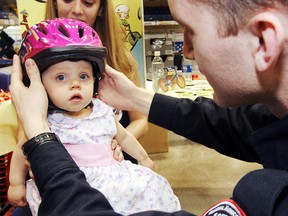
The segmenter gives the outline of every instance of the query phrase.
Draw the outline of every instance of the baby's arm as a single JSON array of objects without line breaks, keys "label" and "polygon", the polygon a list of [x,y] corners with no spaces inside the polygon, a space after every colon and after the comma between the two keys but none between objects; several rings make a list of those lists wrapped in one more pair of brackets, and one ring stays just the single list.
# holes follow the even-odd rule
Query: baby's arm
[{"label": "baby's arm", "polygon": [[10,184],[8,191],[8,199],[10,203],[14,206],[16,206],[21,207],[26,206],[27,202],[26,201],[26,197],[25,180],[27,172],[27,168],[25,165],[25,156],[24,156],[21,148],[23,144],[27,141],[25,134],[21,126],[21,124],[19,124],[18,140],[17,145],[13,153],[10,166],[9,180]]},{"label": "baby's arm", "polygon": [[149,157],[146,151],[145,150],[133,135],[130,133],[116,120],[117,132],[117,136],[116,134],[115,138],[123,150],[137,160],[140,165],[147,167],[153,170],[155,169],[155,167],[154,163]]}]

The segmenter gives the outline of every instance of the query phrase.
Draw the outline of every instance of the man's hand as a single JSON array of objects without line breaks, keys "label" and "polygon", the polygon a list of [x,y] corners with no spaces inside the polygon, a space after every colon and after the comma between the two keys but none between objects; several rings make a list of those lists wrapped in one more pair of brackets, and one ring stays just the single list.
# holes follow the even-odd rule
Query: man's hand
[{"label": "man's hand", "polygon": [[122,73],[117,71],[110,67],[106,65],[105,73],[99,83],[98,94],[98,98],[109,105],[115,108],[123,110],[132,111],[136,111],[141,113],[147,116],[149,112],[150,108],[155,92],[151,91],[150,92],[142,88],[138,87]]},{"label": "man's hand", "polygon": [[9,88],[11,93],[12,100],[16,110],[19,118],[22,123],[25,133],[28,139],[29,139],[41,133],[50,131],[47,120],[48,101],[46,92],[44,87],[41,81],[40,74],[39,70],[35,63],[32,59],[28,59],[25,63],[26,69],[31,83],[29,87],[24,86],[22,79],[22,70],[19,57],[16,55],[14,55],[13,60],[13,65],[11,73],[11,83]]},{"label": "man's hand", "polygon": [[133,92],[137,91],[138,87],[131,81],[122,73],[117,71],[110,67],[111,66],[106,65],[105,69],[105,73],[99,83],[98,96],[99,99],[113,107],[119,109],[131,111],[133,110],[133,104],[131,98],[132,98],[134,94]]}]

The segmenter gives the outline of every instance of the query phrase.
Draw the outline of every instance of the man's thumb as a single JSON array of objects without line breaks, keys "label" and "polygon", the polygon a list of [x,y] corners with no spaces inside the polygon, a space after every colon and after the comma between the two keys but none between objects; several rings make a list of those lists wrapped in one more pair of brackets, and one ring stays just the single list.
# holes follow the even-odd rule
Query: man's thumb
[{"label": "man's thumb", "polygon": [[34,60],[32,59],[27,59],[25,63],[26,70],[31,83],[32,85],[35,81],[37,81],[35,82],[40,81],[40,73],[38,68]]}]

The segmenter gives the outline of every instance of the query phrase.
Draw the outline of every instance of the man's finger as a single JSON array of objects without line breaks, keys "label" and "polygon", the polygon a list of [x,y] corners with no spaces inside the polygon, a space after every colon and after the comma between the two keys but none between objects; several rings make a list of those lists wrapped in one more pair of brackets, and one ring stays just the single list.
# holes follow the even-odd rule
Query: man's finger
[{"label": "man's finger", "polygon": [[108,77],[112,78],[112,79],[116,77],[114,76],[119,76],[119,73],[121,77],[122,75],[125,76],[124,74],[118,71],[106,64],[105,68],[105,72],[107,76],[108,74]]},{"label": "man's finger", "polygon": [[113,74],[114,69],[108,65],[106,63],[105,70],[106,74],[110,75],[108,74],[112,73]]},{"label": "man's finger", "polygon": [[35,62],[31,59],[27,59],[25,63],[26,70],[29,78],[30,80],[31,85],[34,85],[32,84],[37,83],[41,82],[40,73],[38,68]]},{"label": "man's finger", "polygon": [[22,70],[20,61],[19,56],[15,55],[13,57],[13,64],[11,74],[11,83],[9,88],[13,88],[13,86],[16,86],[23,85],[22,80],[22,74],[21,72]]}]

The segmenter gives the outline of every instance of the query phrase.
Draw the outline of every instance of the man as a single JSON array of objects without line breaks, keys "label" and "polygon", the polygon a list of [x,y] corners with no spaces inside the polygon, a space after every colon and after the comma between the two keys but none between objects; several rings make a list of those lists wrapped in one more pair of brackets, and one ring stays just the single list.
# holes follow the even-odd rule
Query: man
[{"label": "man", "polygon": [[[265,112],[258,113],[254,111],[259,127],[268,126],[256,132],[251,138],[252,142],[243,142],[244,146],[236,145],[234,150],[233,142],[229,144],[214,143],[210,146],[225,154],[241,159],[260,162],[266,169],[252,172],[239,181],[234,191],[233,198],[247,215],[288,215],[288,201],[287,188],[288,183],[287,170],[287,145],[285,146],[287,139],[284,129],[287,124],[287,100],[285,95],[287,76],[284,71],[287,46],[285,42],[287,34],[287,3],[279,1],[222,1],[170,0],[169,4],[172,14],[177,21],[184,26],[185,57],[196,58],[200,68],[214,89],[214,99],[220,106],[234,106],[247,105],[260,102],[265,104],[275,116],[273,117]],[[137,88],[122,75],[107,67],[107,76],[101,83],[100,99],[118,108],[140,111],[149,116],[149,121],[177,132],[189,138],[189,128],[182,127],[193,123],[190,113],[192,101],[169,98]],[[68,209],[73,209],[67,199],[58,194],[62,191],[62,187],[57,187],[57,179],[66,180],[65,176],[85,187],[78,169],[68,164],[57,163],[63,172],[50,172],[48,176],[42,176],[39,162],[47,153],[42,148],[52,149],[50,145],[38,145],[37,139],[29,143],[24,145],[24,150],[28,155],[41,194],[46,201],[46,207],[51,207],[52,203],[47,204],[52,199],[51,193],[56,198],[63,198],[63,202],[58,205],[58,209],[63,208],[65,203]],[[27,104],[28,96],[34,95],[34,100],[41,97],[33,92],[33,84],[29,89],[25,98],[25,91],[17,85],[19,81],[16,76],[11,89],[12,97],[28,138],[32,138],[36,135],[49,130],[45,123],[47,107],[39,112],[39,105],[31,101]],[[246,116],[254,106],[242,108],[227,110],[226,114],[214,122],[218,127],[223,121],[226,128],[231,117],[236,118],[239,109],[239,116],[245,116],[249,121],[243,121],[243,126],[253,125],[253,116]],[[82,194],[79,187],[79,203],[83,204],[83,193],[88,193],[87,197],[91,197],[91,193],[86,188]],[[215,103],[202,101],[203,107],[208,110]],[[29,119],[27,107],[37,114]],[[40,85],[40,79],[33,77],[30,82]],[[102,208],[103,212],[109,212],[109,207],[106,202]],[[90,201],[82,210],[92,209]],[[29,152],[29,146],[36,146],[34,151]],[[14,59],[15,68],[17,72],[17,60]],[[99,202],[104,200],[98,194]],[[167,112],[161,112],[165,106]],[[177,130],[174,128],[179,127],[179,121],[181,129]],[[212,125],[213,120],[206,122]],[[76,209],[79,204],[73,203]],[[55,161],[49,162],[55,166]],[[44,159],[42,166],[46,165]],[[30,68],[35,70],[35,65]],[[32,105],[38,106],[37,110]],[[234,132],[233,128],[228,132]],[[168,119],[166,114],[170,114]],[[273,122],[273,126],[268,125]],[[222,133],[227,133],[224,129]]]},{"label": "man", "polygon": [[[226,155],[243,160],[261,163],[265,169],[253,172],[244,177],[235,188],[233,197],[247,215],[288,215],[288,191],[287,187],[288,169],[288,139],[287,135],[288,121],[288,99],[287,95],[288,87],[288,62],[288,46],[287,42],[288,34],[288,17],[287,13],[288,2],[279,0],[269,1],[265,0],[243,0],[239,1],[219,0],[202,1],[198,0],[185,0],[181,1],[169,0],[169,6],[174,19],[184,26],[184,57],[197,60],[200,71],[204,74],[214,90],[214,102],[223,107],[230,107],[219,112],[219,108],[209,99],[199,98],[195,101],[201,104],[202,109],[191,100],[171,98],[137,88],[109,67],[106,71],[106,77],[101,81],[99,94],[99,98],[110,105],[119,109],[139,111],[147,115],[150,122],[171,130],[187,138],[201,143]],[[284,209],[278,210],[280,200],[287,205]],[[272,115],[264,111],[264,107],[268,108]]]}]

